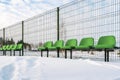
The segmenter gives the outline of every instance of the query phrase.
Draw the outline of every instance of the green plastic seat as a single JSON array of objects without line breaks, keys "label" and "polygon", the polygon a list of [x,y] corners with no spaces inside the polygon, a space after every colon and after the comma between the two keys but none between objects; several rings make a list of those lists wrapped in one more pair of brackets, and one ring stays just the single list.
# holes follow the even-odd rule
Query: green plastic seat
[{"label": "green plastic seat", "polygon": [[14,50],[22,50],[22,48],[23,44],[15,44],[10,46],[12,47],[9,49]]},{"label": "green plastic seat", "polygon": [[5,50],[3,51],[7,50],[7,45],[4,45],[2,48],[2,50]]},{"label": "green plastic seat", "polygon": [[81,49],[79,50],[86,49],[91,49],[89,48],[94,46],[94,39],[92,38],[83,38],[80,42],[79,46],[76,47],[76,49]]},{"label": "green plastic seat", "polygon": [[70,50],[70,57],[72,60],[72,49],[75,49],[77,45],[77,39],[69,39],[69,41],[68,39],[65,45],[65,46],[62,47],[63,50],[65,50],[65,58],[67,58],[67,50]]},{"label": "green plastic seat", "polygon": [[10,49],[12,50],[16,50],[17,46],[17,44],[14,44],[12,48]]},{"label": "green plastic seat", "polygon": [[8,45],[10,46],[6,49],[9,51],[12,49],[13,45]]},{"label": "green plastic seat", "polygon": [[53,50],[62,49],[63,45],[64,45],[64,41],[62,40],[58,40],[58,42],[57,40],[53,46],[48,48],[48,50]]},{"label": "green plastic seat", "polygon": [[74,49],[77,45],[77,39],[69,39],[66,43],[64,47],[61,48],[63,49]]},{"label": "green plastic seat", "polygon": [[0,49],[1,52],[3,50],[3,46],[1,46]]},{"label": "green plastic seat", "polygon": [[2,51],[3,50],[1,46],[0,51]]},{"label": "green plastic seat", "polygon": [[6,49],[7,51],[10,47],[10,45],[6,45]]},{"label": "green plastic seat", "polygon": [[43,46],[38,48],[38,50],[45,50],[53,46],[53,42],[51,41],[49,41],[45,43],[44,44]]},{"label": "green plastic seat", "polygon": [[22,48],[23,44],[17,44],[16,50],[22,50]]},{"label": "green plastic seat", "polygon": [[3,50],[7,50],[5,51],[9,50],[7,51],[12,50],[10,49],[14,46],[12,45],[2,45],[4,46],[0,48],[1,52]]},{"label": "green plastic seat", "polygon": [[45,47],[39,47],[38,50],[45,50]]},{"label": "green plastic seat", "polygon": [[116,40],[114,36],[104,36],[100,37],[100,38],[98,42],[96,46],[95,44],[95,49],[113,49],[114,48],[116,44]]},{"label": "green plastic seat", "polygon": [[43,46],[38,48],[39,51],[41,51],[41,58],[43,55],[42,51],[47,51],[47,58],[49,56],[48,53],[49,55],[48,50],[49,48],[53,46],[53,42],[52,41],[48,41],[44,43]]}]

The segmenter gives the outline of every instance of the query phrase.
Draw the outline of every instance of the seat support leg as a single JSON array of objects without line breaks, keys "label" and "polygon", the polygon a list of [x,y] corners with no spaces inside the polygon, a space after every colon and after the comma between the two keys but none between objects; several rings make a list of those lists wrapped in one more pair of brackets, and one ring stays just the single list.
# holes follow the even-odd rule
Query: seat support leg
[{"label": "seat support leg", "polygon": [[19,56],[21,56],[21,51],[19,51]]},{"label": "seat support leg", "polygon": [[109,51],[107,49],[107,55],[106,53],[107,57],[107,62],[109,62]]},{"label": "seat support leg", "polygon": [[72,48],[70,51],[70,59],[72,59]]},{"label": "seat support leg", "polygon": [[49,57],[49,51],[47,49],[47,57]]},{"label": "seat support leg", "polygon": [[59,49],[57,49],[57,57],[59,58],[60,57],[59,53]]},{"label": "seat support leg", "polygon": [[107,50],[105,48],[104,60],[106,63],[107,59]]},{"label": "seat support leg", "polygon": [[3,57],[5,55],[5,51],[3,51]]},{"label": "seat support leg", "polygon": [[41,49],[41,57],[43,57],[43,51]]},{"label": "seat support leg", "polygon": [[14,52],[13,54],[15,57],[15,51],[12,52]]},{"label": "seat support leg", "polygon": [[67,57],[67,50],[65,50],[65,60]]},{"label": "seat support leg", "polygon": [[6,51],[4,51],[4,55],[6,56]]},{"label": "seat support leg", "polygon": [[10,56],[12,56],[12,51],[10,49]]}]

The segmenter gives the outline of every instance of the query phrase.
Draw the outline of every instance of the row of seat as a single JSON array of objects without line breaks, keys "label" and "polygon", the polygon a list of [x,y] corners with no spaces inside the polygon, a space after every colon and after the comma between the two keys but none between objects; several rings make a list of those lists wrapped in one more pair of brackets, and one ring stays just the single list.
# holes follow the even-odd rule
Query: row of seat
[{"label": "row of seat", "polygon": [[99,38],[97,45],[94,45],[94,38],[90,37],[89,38],[85,38],[81,39],[80,43],[78,44],[80,45],[76,45],[79,43],[77,43],[77,39],[71,39],[67,40],[67,41],[64,46],[64,42],[65,41],[61,40],[56,41],[53,45],[53,41],[51,41],[45,42],[43,46],[38,48],[39,51],[41,51],[41,58],[43,55],[42,51],[47,51],[47,58],[49,55],[49,51],[51,51],[56,50],[57,52],[57,57],[59,57],[59,51],[61,50],[65,50],[65,58],[67,58],[67,50],[70,50],[70,57],[72,60],[72,50],[76,50],[89,51],[92,49],[93,50],[98,50],[96,51],[100,50],[104,50],[105,52],[105,61],[109,61],[109,51],[114,50],[114,49],[116,46],[116,41],[115,36],[111,35],[107,35],[109,36],[103,36]]},{"label": "row of seat", "polygon": [[13,44],[11,45],[3,45],[0,49],[1,52],[2,50],[5,54],[6,56],[6,51],[10,51],[10,57],[11,55],[12,57],[12,53],[11,52],[14,51],[14,57],[15,55],[15,51],[19,51],[19,55],[21,56],[21,52],[23,44]]}]

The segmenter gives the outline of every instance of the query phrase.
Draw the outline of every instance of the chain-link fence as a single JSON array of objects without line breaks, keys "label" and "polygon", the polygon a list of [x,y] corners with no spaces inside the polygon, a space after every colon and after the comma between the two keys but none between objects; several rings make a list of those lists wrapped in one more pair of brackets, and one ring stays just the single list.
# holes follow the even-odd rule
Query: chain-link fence
[{"label": "chain-link fence", "polygon": [[[35,51],[37,56],[40,53],[38,52],[37,51],[38,47],[42,46],[46,41],[51,41],[55,42],[57,40],[64,40],[65,42],[69,39],[77,39],[79,43],[81,39],[87,37],[93,37],[95,41],[95,45],[97,44],[98,40],[101,36],[110,35],[114,35],[116,38],[117,43],[116,46],[119,47],[120,47],[120,0],[76,0],[74,1],[69,3],[61,6],[55,9],[48,11],[44,13],[28,19],[22,22],[15,25],[10,26],[4,29],[1,29],[0,32],[1,33],[0,36],[1,41],[5,38],[6,43],[11,42],[16,43],[21,42],[21,39],[24,43],[24,53],[28,55],[31,51],[34,55]],[[87,52],[75,51],[73,55],[76,58],[94,58],[99,59],[104,58],[104,52]],[[115,52],[110,52],[110,59],[118,60],[119,59],[120,61],[120,51],[118,50],[113,51]],[[5,32],[5,36],[4,34]]]}]

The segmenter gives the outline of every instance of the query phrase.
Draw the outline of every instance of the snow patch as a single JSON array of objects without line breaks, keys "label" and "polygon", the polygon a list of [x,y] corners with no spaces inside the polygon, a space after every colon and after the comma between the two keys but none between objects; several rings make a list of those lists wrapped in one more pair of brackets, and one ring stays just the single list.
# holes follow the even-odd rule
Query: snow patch
[{"label": "snow patch", "polygon": [[[110,62],[112,63],[107,63],[99,61],[92,61],[88,59],[86,60],[78,59],[80,60],[75,59],[77,60],[65,59],[49,58],[31,57],[0,57],[4,60],[0,61],[1,66],[0,64],[0,80],[120,80],[120,63],[116,63]],[[3,63],[3,61],[6,63],[6,65],[4,65]]]}]

